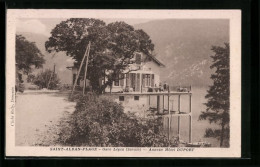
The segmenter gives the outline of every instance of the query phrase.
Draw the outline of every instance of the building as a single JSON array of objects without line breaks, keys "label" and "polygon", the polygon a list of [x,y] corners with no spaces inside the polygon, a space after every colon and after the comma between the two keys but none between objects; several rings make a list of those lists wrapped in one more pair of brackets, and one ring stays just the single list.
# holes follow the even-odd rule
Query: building
[{"label": "building", "polygon": [[[147,92],[149,88],[159,88],[160,82],[160,78],[159,74],[160,68],[162,68],[166,66],[163,64],[157,59],[152,55],[147,55],[143,53],[136,53],[131,61],[135,62],[134,63],[129,65],[129,68],[125,70],[125,72],[118,76],[118,80],[114,81],[113,83],[111,92]],[[105,91],[106,92],[110,92],[110,88],[108,86]]]},{"label": "building", "polygon": [[[148,110],[151,105],[149,101],[154,101],[144,93],[154,93],[159,92],[162,87],[159,74],[160,69],[165,67],[165,65],[152,55],[148,55],[143,53],[136,53],[130,61],[129,67],[125,70],[122,74],[118,75],[118,80],[113,81],[112,87],[110,89],[109,85],[105,90],[106,93],[111,91],[112,95],[116,102],[121,103],[124,107],[126,112],[135,112],[138,114],[142,114],[142,111]],[[74,66],[67,68],[72,70],[72,85],[75,81],[78,69]],[[83,81],[78,79],[77,85],[81,87],[83,86]],[[100,84],[104,84],[107,80],[106,78],[100,79]],[[89,81],[86,82],[89,83]],[[155,104],[156,106],[156,101]]]},{"label": "building", "polygon": [[[149,88],[153,89],[159,88],[160,82],[160,78],[159,74],[160,68],[166,67],[165,66],[165,65],[152,55],[148,55],[143,53],[136,53],[132,59],[130,61],[134,62],[135,63],[129,64],[129,68],[125,70],[122,74],[118,75],[118,80],[117,80],[113,82],[111,92],[145,92],[149,91]],[[72,70],[72,85],[75,81],[78,70],[78,68],[74,66],[70,67],[66,67]],[[78,87],[79,86],[83,86],[83,81],[79,79],[77,82]],[[106,80],[106,78],[99,80],[102,85]],[[105,88],[105,92],[110,92],[110,87]],[[87,84],[89,83],[87,80]]]}]

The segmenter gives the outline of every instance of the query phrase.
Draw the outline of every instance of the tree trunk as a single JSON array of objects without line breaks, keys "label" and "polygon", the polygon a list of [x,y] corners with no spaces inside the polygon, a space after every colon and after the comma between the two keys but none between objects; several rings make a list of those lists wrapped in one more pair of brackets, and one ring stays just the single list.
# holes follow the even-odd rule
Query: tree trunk
[{"label": "tree trunk", "polygon": [[99,76],[96,76],[90,79],[90,83],[92,87],[92,91],[96,93],[99,93],[100,91],[99,80]]}]

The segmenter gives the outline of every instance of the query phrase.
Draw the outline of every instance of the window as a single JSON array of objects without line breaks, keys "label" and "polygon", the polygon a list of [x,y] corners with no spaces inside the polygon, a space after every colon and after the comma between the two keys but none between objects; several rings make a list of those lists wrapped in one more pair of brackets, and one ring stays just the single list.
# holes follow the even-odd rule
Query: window
[{"label": "window", "polygon": [[119,86],[119,75],[117,75],[115,81],[114,82],[114,86]]},{"label": "window", "polygon": [[134,96],[134,100],[138,101],[139,100],[139,96]]},{"label": "window", "polygon": [[145,76],[147,75],[143,74],[142,75],[142,85],[144,88],[145,84]]},{"label": "window", "polygon": [[145,77],[145,86],[151,86],[151,75],[150,74],[146,74]]},{"label": "window", "polygon": [[124,74],[117,74],[116,78],[114,82],[114,86],[124,86]]},{"label": "window", "polygon": [[151,77],[150,76],[152,75],[148,74],[147,77],[148,82],[148,86],[151,86]]},{"label": "window", "polygon": [[136,64],[141,64],[141,54],[138,53],[134,56],[136,56]]},{"label": "window", "polygon": [[155,86],[154,79],[154,74],[150,75],[152,76],[151,79],[151,86],[154,87]]},{"label": "window", "polygon": [[124,101],[124,96],[119,96],[119,101]]},{"label": "window", "polygon": [[136,80],[135,82],[136,78],[136,74],[134,73],[130,73],[130,86],[131,88],[135,88],[135,86]]}]

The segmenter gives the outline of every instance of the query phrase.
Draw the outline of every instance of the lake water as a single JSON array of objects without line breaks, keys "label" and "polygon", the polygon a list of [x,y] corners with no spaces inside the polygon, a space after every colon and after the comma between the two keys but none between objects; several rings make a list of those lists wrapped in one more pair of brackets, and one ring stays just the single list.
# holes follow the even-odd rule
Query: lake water
[{"label": "lake water", "polygon": [[[199,121],[199,116],[201,113],[201,111],[205,111],[206,107],[203,103],[206,103],[208,101],[204,98],[207,93],[207,91],[208,87],[193,87],[192,90],[192,112],[191,116],[192,138],[191,142],[196,142],[203,141],[211,143],[212,147],[219,147],[219,142],[217,139],[213,138],[204,138],[204,134],[206,129],[209,128],[213,128],[218,126],[215,124],[209,124],[208,120],[203,120]],[[180,140],[187,141],[188,143],[189,139],[189,115],[182,115],[184,116],[180,116]],[[176,116],[171,116],[170,125],[170,136],[178,136],[178,117]],[[188,113],[189,111],[189,96],[183,96],[185,95],[181,96],[181,107],[180,111]],[[170,110],[177,111],[178,111],[178,96],[174,96],[170,97]],[[168,117],[164,117],[164,126],[166,133],[168,130]],[[169,97],[165,96],[164,100],[164,108],[167,109],[168,107],[167,100],[168,102],[168,98]],[[156,107],[156,97],[154,97],[151,100],[152,107]],[[161,98],[161,105],[162,103],[162,96]]]}]

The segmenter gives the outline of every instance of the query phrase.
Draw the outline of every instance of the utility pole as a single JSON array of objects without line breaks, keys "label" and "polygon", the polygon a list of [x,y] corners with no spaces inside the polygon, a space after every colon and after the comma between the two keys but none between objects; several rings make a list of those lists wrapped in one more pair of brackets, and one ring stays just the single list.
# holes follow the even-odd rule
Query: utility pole
[{"label": "utility pole", "polygon": [[47,88],[48,89],[52,78],[55,73],[55,68],[56,64],[54,62],[53,72],[52,72],[48,83]]},{"label": "utility pole", "polygon": [[86,63],[84,76],[84,80],[83,85],[84,83],[83,88],[83,96],[85,92],[86,82],[87,70],[89,57],[90,49],[91,42],[89,42],[87,50],[88,50],[87,54]]},{"label": "utility pole", "polygon": [[[80,74],[81,69],[86,56],[88,51],[88,46],[87,47],[85,53],[81,62],[80,67],[75,80],[73,86],[72,92],[71,93],[71,97],[73,95],[77,81]],[[87,44],[89,45],[91,43]]]}]

